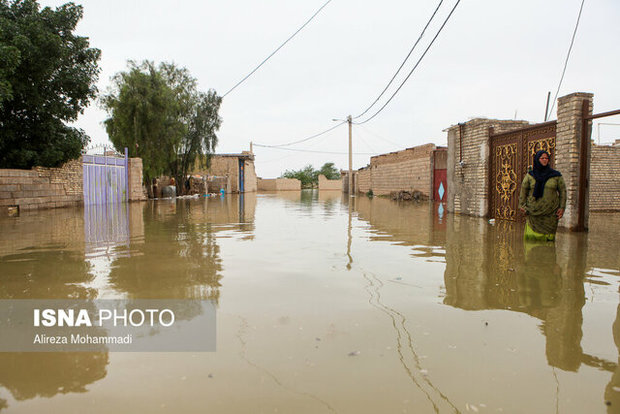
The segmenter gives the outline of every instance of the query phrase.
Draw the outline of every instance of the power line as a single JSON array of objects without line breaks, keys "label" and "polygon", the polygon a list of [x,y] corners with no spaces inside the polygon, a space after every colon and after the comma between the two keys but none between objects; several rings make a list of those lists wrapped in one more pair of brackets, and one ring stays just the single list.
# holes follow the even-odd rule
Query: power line
[{"label": "power line", "polygon": [[549,115],[553,111],[560,89],[562,83],[564,78],[572,48],[573,46],[581,16],[585,0],[582,0],[578,16],[573,33],[568,51],[564,65],[560,81],[558,85],[551,109],[550,108]]},{"label": "power line", "polygon": [[287,143],[274,145],[254,144],[252,145],[256,145],[261,147],[274,148],[282,147],[291,145],[304,142],[318,137],[327,133],[333,130],[346,123],[346,121],[344,121],[340,123],[323,131],[303,139]]},{"label": "power line", "polygon": [[[255,146],[259,147],[290,151],[307,152],[313,153],[334,154],[348,154],[348,152],[342,152],[324,151],[310,150],[306,149],[284,148],[280,147],[268,146],[257,144],[252,144]],[[374,155],[377,153],[370,153],[359,152],[353,154],[360,155]]]},{"label": "power line", "polygon": [[443,29],[457,7],[461,0],[458,0],[441,26],[438,31],[417,62],[413,68],[397,89],[383,106],[369,118],[365,120],[360,122],[356,122],[355,124],[363,124],[368,122],[378,115],[391,101],[396,95],[404,85],[413,73],[420,63]]},{"label": "power line", "polygon": [[370,106],[366,108],[363,112],[352,118],[354,119],[358,118],[362,116],[370,110],[379,100],[387,90],[401,70],[417,46],[424,35],[426,30],[434,18],[436,14],[441,6],[444,0],[440,0],[436,8],[420,34],[418,38],[401,64],[393,76],[378,97],[374,100]]},{"label": "power line", "polygon": [[320,13],[323,8],[327,6],[332,0],[328,0],[296,31],[285,41],[276,49],[248,74],[236,84],[221,97],[223,98],[225,97],[253,74],[265,63],[274,55],[294,37]]},{"label": "power line", "polygon": [[369,129],[367,126],[361,126],[360,124],[360,128],[365,131],[377,138],[397,147],[398,148],[402,148],[404,145],[401,143],[397,143],[393,141],[387,139]]}]

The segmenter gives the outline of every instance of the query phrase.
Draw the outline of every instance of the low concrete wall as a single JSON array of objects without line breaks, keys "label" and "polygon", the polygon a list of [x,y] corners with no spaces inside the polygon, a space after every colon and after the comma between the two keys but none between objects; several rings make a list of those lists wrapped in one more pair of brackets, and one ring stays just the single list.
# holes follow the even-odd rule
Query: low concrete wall
[{"label": "low concrete wall", "polygon": [[278,178],[276,179],[258,179],[258,191],[301,191],[301,181],[297,179]]},{"label": "low concrete wall", "polygon": [[322,174],[318,176],[318,185],[319,191],[324,190],[335,190],[342,191],[342,179],[334,180],[329,180]]},{"label": "low concrete wall", "polygon": [[31,170],[7,169],[0,170],[0,214],[7,214],[9,206],[18,206],[20,210],[26,210],[65,207],[83,203],[83,173],[82,160],[71,160],[59,168],[36,167]]},{"label": "low concrete wall", "polygon": [[620,141],[618,145],[610,146],[593,146],[590,169],[590,189],[589,200],[590,210],[607,211],[620,211]]}]

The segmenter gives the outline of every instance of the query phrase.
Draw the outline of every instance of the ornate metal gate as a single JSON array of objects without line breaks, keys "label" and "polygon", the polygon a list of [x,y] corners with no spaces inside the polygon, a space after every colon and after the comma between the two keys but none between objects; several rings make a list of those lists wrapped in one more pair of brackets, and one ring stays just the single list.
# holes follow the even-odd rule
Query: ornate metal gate
[{"label": "ornate metal gate", "polygon": [[555,163],[555,153],[556,121],[553,121],[503,133],[495,134],[490,129],[490,156],[489,181],[490,185],[489,198],[489,211],[491,218],[515,221],[523,221],[524,217],[518,208],[518,199],[522,181],[533,161],[534,154],[541,149],[547,150],[550,154],[550,163],[552,167]]}]

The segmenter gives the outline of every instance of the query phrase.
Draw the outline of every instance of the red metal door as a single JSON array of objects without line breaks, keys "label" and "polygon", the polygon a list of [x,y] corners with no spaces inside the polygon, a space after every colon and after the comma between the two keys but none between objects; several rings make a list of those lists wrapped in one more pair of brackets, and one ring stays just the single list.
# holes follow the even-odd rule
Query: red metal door
[{"label": "red metal door", "polygon": [[447,169],[434,169],[433,186],[433,200],[436,201],[445,202],[447,198]]}]

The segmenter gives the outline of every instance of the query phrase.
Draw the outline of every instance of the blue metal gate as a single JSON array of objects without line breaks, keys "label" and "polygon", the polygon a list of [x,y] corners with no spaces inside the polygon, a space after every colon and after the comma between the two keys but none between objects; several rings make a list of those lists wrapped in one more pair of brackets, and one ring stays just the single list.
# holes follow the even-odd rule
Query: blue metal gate
[{"label": "blue metal gate", "polygon": [[128,160],[126,155],[124,158],[119,157],[92,155],[83,155],[83,183],[84,205],[99,204],[119,203],[128,201]]}]

